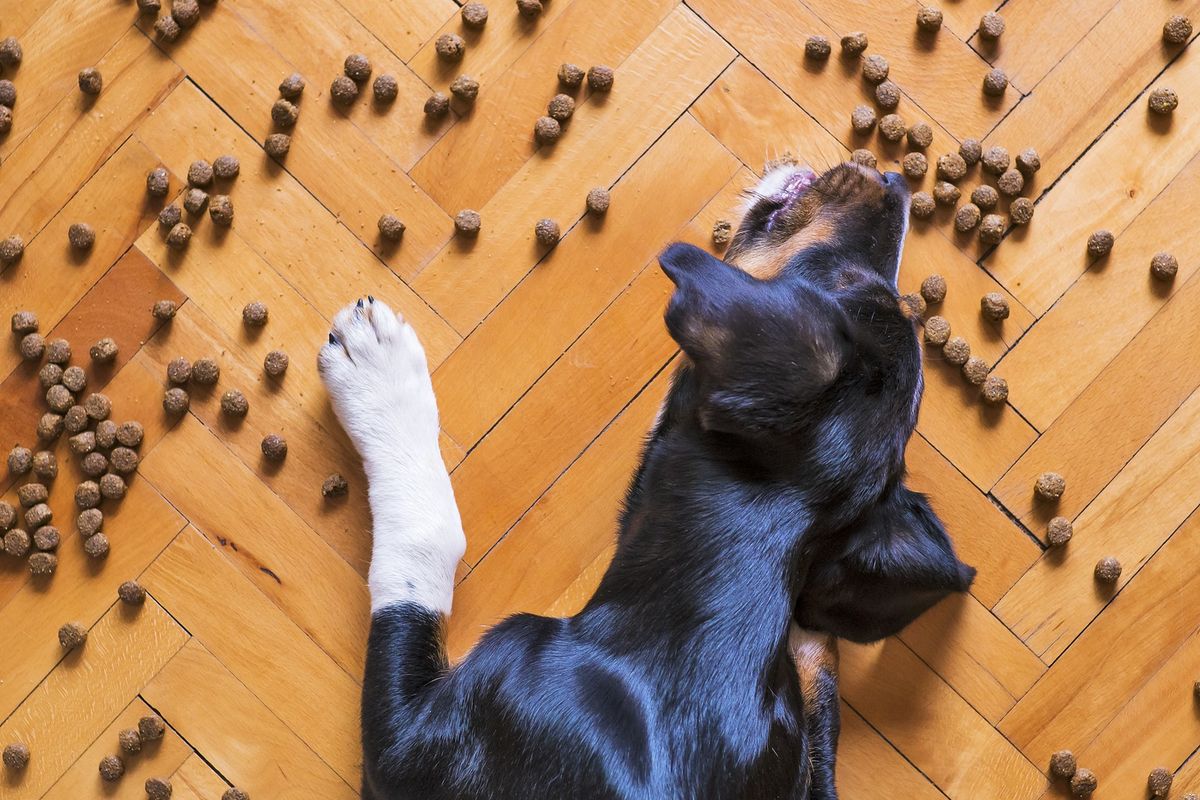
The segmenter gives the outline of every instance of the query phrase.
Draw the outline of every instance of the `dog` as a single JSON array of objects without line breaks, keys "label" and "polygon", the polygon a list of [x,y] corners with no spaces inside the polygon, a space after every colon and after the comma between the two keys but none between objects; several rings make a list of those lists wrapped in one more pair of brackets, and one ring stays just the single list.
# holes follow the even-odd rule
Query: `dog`
[{"label": "dog", "polygon": [[414,330],[383,303],[367,297],[339,312],[318,361],[335,412],[364,460],[375,536],[369,575],[372,615],[363,688],[363,798],[400,799],[614,798],[648,800],[833,800],[838,720],[835,636],[864,643],[894,634],[947,594],[967,591],[975,572],[956,558],[950,539],[926,500],[904,486],[904,450],[915,424],[923,386],[916,322],[898,301],[896,283],[910,199],[903,177],[844,163],[818,175],[798,167],[775,168],[757,186],[724,261],[688,244],[674,244],[660,254],[661,267],[675,286],[664,320],[684,356],[626,495],[613,561],[583,611],[564,620],[519,613],[492,628],[460,663],[450,668],[442,638],[465,538],[438,444],[438,413],[424,354]]}]

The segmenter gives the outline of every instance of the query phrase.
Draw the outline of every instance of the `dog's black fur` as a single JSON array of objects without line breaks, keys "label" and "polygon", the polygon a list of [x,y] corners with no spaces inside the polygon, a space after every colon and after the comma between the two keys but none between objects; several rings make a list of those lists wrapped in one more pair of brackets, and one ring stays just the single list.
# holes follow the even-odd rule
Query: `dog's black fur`
[{"label": "dog's black fur", "polygon": [[901,311],[894,286],[908,203],[902,181],[842,165],[800,196],[761,199],[750,211],[727,260],[754,254],[760,267],[800,231],[821,225],[822,236],[786,256],[764,280],[688,245],[672,245],[660,261],[677,288],[666,314],[667,327],[686,355],[628,493],[614,560],[584,611],[566,620],[518,614],[490,630],[459,666],[447,668],[440,615],[412,605],[394,605],[375,613],[364,685],[364,798],[462,798],[834,799],[833,759],[838,727],[836,681],[830,661],[799,677],[788,637],[794,623],[860,642],[895,633],[945,594],[968,589],[974,571],[957,561],[948,537],[924,498],[904,488],[904,450],[916,419],[921,391],[920,353],[914,322]]}]

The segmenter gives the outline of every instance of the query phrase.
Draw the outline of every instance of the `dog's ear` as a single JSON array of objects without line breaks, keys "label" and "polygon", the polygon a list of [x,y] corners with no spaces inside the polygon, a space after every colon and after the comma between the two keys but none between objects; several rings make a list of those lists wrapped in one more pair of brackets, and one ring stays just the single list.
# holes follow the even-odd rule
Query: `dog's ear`
[{"label": "dog's ear", "polygon": [[876,641],[899,632],[917,617],[949,594],[968,591],[976,571],[958,560],[945,529],[924,496],[898,484],[857,523],[828,545],[826,552],[817,552],[797,601],[795,618],[802,627],[832,633],[842,638],[861,643]]},{"label": "dog's ear", "polygon": [[674,243],[660,255],[660,263],[664,272],[676,286],[665,316],[668,332],[692,360],[701,364],[707,364],[718,358],[733,336],[729,326],[730,309],[736,296],[746,290],[746,274],[695,246],[683,243]]}]

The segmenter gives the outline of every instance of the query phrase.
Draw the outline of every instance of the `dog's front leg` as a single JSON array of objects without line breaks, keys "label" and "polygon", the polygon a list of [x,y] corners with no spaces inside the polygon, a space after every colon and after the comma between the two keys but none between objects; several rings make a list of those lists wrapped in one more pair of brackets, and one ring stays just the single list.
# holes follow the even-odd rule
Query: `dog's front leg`
[{"label": "dog's front leg", "polygon": [[802,693],[811,767],[810,800],[837,800],[835,779],[836,752],[840,728],[840,712],[837,675],[838,667],[838,654],[836,638],[830,635],[802,629],[792,624],[789,635],[789,649],[796,667]]}]

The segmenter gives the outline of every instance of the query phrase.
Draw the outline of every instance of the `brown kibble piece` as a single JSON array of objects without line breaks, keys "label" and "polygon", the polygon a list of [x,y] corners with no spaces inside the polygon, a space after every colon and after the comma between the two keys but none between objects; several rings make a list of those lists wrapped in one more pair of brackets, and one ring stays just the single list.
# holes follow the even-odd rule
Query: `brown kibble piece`
[{"label": "brown kibble piece", "polygon": [[543,3],[539,0],[516,0],[518,11],[521,16],[528,19],[534,19],[541,15],[543,11]]},{"label": "brown kibble piece", "polygon": [[922,121],[913,125],[907,132],[908,143],[912,148],[923,150],[930,146],[932,142],[933,136],[932,127],[927,123]]},{"label": "brown kibble piece", "polygon": [[538,118],[535,124],[534,133],[535,140],[541,144],[547,144],[555,141],[561,136],[561,126],[559,122],[553,118],[548,116],[543,116]]},{"label": "brown kibble piece", "polygon": [[348,494],[348,481],[339,473],[332,473],[323,483],[321,489],[323,497],[340,497]]},{"label": "brown kibble piece", "polygon": [[192,187],[185,192],[183,203],[184,209],[193,215],[198,215],[202,213],[207,206],[209,201],[209,195],[204,190]]},{"label": "brown kibble piece", "polygon": [[33,461],[33,472],[40,478],[44,480],[53,480],[58,475],[58,467],[55,454],[47,449],[34,454]]},{"label": "brown kibble piece", "polygon": [[1009,197],[1014,197],[1020,194],[1024,187],[1024,176],[1018,169],[1010,168],[1002,173],[997,180],[997,187],[1000,192]]},{"label": "brown kibble piece", "polygon": [[886,59],[882,55],[872,54],[862,59],[862,75],[864,79],[873,84],[878,84],[887,79],[889,72],[889,65]]},{"label": "brown kibble piece", "polygon": [[[192,162],[187,173],[187,181],[190,186],[205,188],[212,184],[214,173],[213,166],[206,161],[201,159]],[[280,102],[287,103],[287,101],[277,101]]]},{"label": "brown kibble piece", "polygon": [[924,329],[924,340],[926,344],[937,346],[942,346],[948,341],[951,331],[950,323],[944,317],[935,315],[925,320]]},{"label": "brown kibble piece", "polygon": [[161,228],[169,232],[173,227],[181,222],[182,218],[182,210],[179,205],[171,204],[162,209],[158,216],[158,221]]},{"label": "brown kibble piece", "polygon": [[590,190],[586,196],[585,203],[588,212],[597,215],[604,215],[610,206],[611,198],[609,191],[602,187],[597,187]]},{"label": "brown kibble piece", "polygon": [[232,389],[225,392],[220,399],[220,406],[223,413],[230,416],[240,418],[245,417],[248,412],[249,405],[247,400],[243,393],[236,389]]},{"label": "brown kibble piece", "polygon": [[615,75],[614,71],[611,67],[603,65],[597,65],[590,68],[587,73],[587,79],[589,87],[594,91],[601,92],[607,92],[611,90],[615,79]]},{"label": "brown kibble piece", "polygon": [[369,79],[372,72],[372,66],[368,57],[364,54],[352,54],[345,57],[343,66],[345,75],[349,77],[357,83],[362,83]]},{"label": "brown kibble piece", "polygon": [[384,214],[379,219],[377,223],[378,230],[382,238],[388,241],[395,242],[401,239],[406,228],[405,224],[397,217],[392,214]]},{"label": "brown kibble piece", "polygon": [[70,360],[72,353],[70,345],[65,339],[58,338],[50,340],[46,344],[46,358],[50,363],[62,366],[67,364]]},{"label": "brown kibble piece", "polygon": [[223,793],[221,800],[250,800],[249,794],[243,790],[236,787],[231,787]]},{"label": "brown kibble piece", "polygon": [[330,94],[333,101],[339,105],[344,106],[348,106],[354,103],[357,98],[359,91],[358,85],[350,78],[344,75],[340,75],[331,82]]},{"label": "brown kibble piece", "polygon": [[64,369],[62,375],[62,384],[71,391],[76,393],[81,392],[86,388],[87,382],[86,374],[82,368],[78,366],[71,366]]},{"label": "brown kibble piece", "polygon": [[287,444],[285,439],[281,436],[277,434],[269,434],[261,441],[261,449],[263,454],[268,460],[276,462],[282,461],[287,456]]},{"label": "brown kibble piece", "polygon": [[981,385],[986,379],[990,369],[987,363],[982,359],[976,356],[971,356],[962,367],[962,371],[965,379],[973,385]]},{"label": "brown kibble piece", "polygon": [[133,448],[139,446],[144,437],[144,428],[141,423],[134,421],[128,421],[118,426],[116,434],[116,440],[125,447]]},{"label": "brown kibble piece", "polygon": [[122,583],[118,588],[118,597],[120,601],[128,605],[142,605],[145,601],[147,594],[145,589],[136,580],[129,580]]},{"label": "brown kibble piece", "polygon": [[260,301],[253,301],[244,306],[242,313],[242,319],[245,326],[256,328],[266,325],[269,317],[269,311],[266,305]]},{"label": "brown kibble piece", "polygon": [[938,205],[953,206],[957,203],[961,196],[961,191],[958,187],[951,183],[946,181],[939,181],[934,184],[933,196]]},{"label": "brown kibble piece", "polygon": [[17,518],[17,511],[11,504],[6,501],[0,500],[0,532],[10,530],[14,525]]},{"label": "brown kibble piece", "polygon": [[1009,169],[1011,161],[1010,156],[1006,148],[997,145],[990,147],[982,153],[981,159],[984,170],[995,175],[1000,175]]},{"label": "brown kibble piece", "polygon": [[47,501],[48,497],[48,488],[43,484],[35,482],[31,482],[18,487],[17,493],[19,505],[23,508],[27,509]]},{"label": "brown kibble piece", "polygon": [[535,237],[539,244],[549,247],[556,245],[561,237],[561,232],[557,222],[548,218],[544,218],[537,221],[535,225]]},{"label": "brown kibble piece", "polygon": [[91,225],[83,222],[77,222],[70,225],[68,231],[68,241],[71,247],[78,251],[85,251],[89,250],[94,246],[95,240],[95,232]]},{"label": "brown kibble piece", "polygon": [[1023,225],[1027,224],[1032,220],[1035,208],[1034,203],[1030,198],[1020,197],[1013,200],[1009,207],[1010,219],[1014,225]]},{"label": "brown kibble piece", "polygon": [[279,133],[268,135],[264,143],[264,150],[273,159],[280,160],[286,157],[290,149],[291,139],[290,135]]},{"label": "brown kibble piece", "polygon": [[566,121],[573,115],[575,108],[575,102],[573,98],[568,95],[560,93],[554,96],[547,105],[547,114],[561,123]]},{"label": "brown kibble piece", "polygon": [[3,548],[5,553],[13,557],[20,558],[26,555],[29,551],[31,544],[31,540],[28,534],[24,529],[19,528],[15,528],[6,532],[3,538]]},{"label": "brown kibble piece", "polygon": [[712,240],[714,244],[719,247],[723,247],[727,245],[731,239],[733,234],[733,225],[729,220],[719,219],[714,223],[712,231]]},{"label": "brown kibble piece", "polygon": [[208,210],[210,219],[215,225],[222,227],[231,227],[234,217],[234,209],[231,198],[227,195],[222,194],[212,195]]},{"label": "brown kibble piece", "polygon": [[1094,232],[1090,235],[1087,241],[1087,251],[1089,255],[1098,258],[1108,255],[1115,243],[1115,237],[1110,231],[1103,229]]},{"label": "brown kibble piece", "polygon": [[168,15],[164,15],[157,20],[154,26],[155,32],[160,39],[168,43],[172,43],[176,41],[182,33],[182,29],[178,22],[172,17]]},{"label": "brown kibble piece", "polygon": [[35,552],[30,555],[27,561],[27,565],[30,572],[34,577],[47,576],[53,574],[56,570],[58,562],[57,554],[50,552]]},{"label": "brown kibble piece", "polygon": [[306,81],[300,73],[292,73],[279,84],[278,89],[280,95],[289,100],[295,100],[299,98],[305,89]]},{"label": "brown kibble piece", "polygon": [[981,160],[982,156],[982,148],[981,143],[976,139],[968,138],[963,140],[960,144],[958,152],[968,167],[973,166]]},{"label": "brown kibble piece", "polygon": [[138,725],[138,729],[144,742],[155,741],[163,738],[166,728],[164,721],[157,715],[147,715],[140,719]]},{"label": "brown kibble piece", "polygon": [[214,176],[218,179],[225,180],[231,180],[236,178],[240,173],[240,162],[238,158],[231,154],[226,154],[218,157],[212,164]]},{"label": "brown kibble piece", "polygon": [[1111,584],[1119,580],[1122,571],[1122,567],[1119,561],[1113,557],[1104,557],[1099,560],[1095,566],[1094,573],[1096,580],[1105,583]]},{"label": "brown kibble piece", "polygon": [[560,66],[558,73],[558,79],[561,85],[570,88],[575,88],[580,86],[585,76],[584,70],[575,64],[565,63]]},{"label": "brown kibble piece", "polygon": [[910,205],[910,211],[913,217],[921,219],[926,219],[932,216],[935,210],[935,202],[933,197],[930,193],[923,191],[919,191],[912,194]]},{"label": "brown kibble piece", "polygon": [[1148,102],[1149,109],[1154,113],[1163,115],[1172,113],[1178,106],[1179,101],[1177,93],[1172,89],[1168,87],[1155,88],[1149,95]]},{"label": "brown kibble piece", "polygon": [[9,66],[16,66],[20,64],[23,58],[23,50],[19,40],[14,37],[10,36],[0,40],[0,65]]},{"label": "brown kibble piece", "polygon": [[148,800],[169,800],[172,795],[172,786],[169,779],[161,777],[151,777],[146,780],[144,786]]},{"label": "brown kibble piece", "polygon": [[938,178],[950,182],[956,182],[964,177],[967,169],[966,162],[959,153],[947,153],[938,157],[936,164],[936,173]]},{"label": "brown kibble piece", "polygon": [[823,61],[829,58],[832,50],[828,37],[821,35],[810,35],[807,39],[805,45],[805,56],[810,59],[819,61]]},{"label": "brown kibble piece", "polygon": [[990,70],[985,74],[982,85],[983,94],[990,96],[1002,96],[1008,87],[1009,81],[1007,74],[1002,68],[997,67]]},{"label": "brown kibble piece", "polygon": [[[274,124],[282,129],[289,129],[293,127],[298,119],[299,113],[299,108],[288,100],[280,98],[273,103],[271,110],[271,117]],[[211,183],[212,173],[209,167],[208,176],[209,183]],[[192,185],[209,185],[208,183]],[[189,180],[192,175],[189,171]]]},{"label": "brown kibble piece", "polygon": [[0,264],[9,265],[16,264],[21,258],[24,252],[25,247],[23,239],[20,236],[13,234],[0,241]]},{"label": "brown kibble piece", "polygon": [[1071,538],[1073,534],[1073,524],[1068,518],[1060,516],[1056,516],[1049,521],[1047,529],[1047,541],[1051,547],[1060,547],[1066,544]]},{"label": "brown kibble piece", "polygon": [[465,52],[466,44],[462,37],[453,33],[444,33],[435,41],[435,49],[439,58],[445,61],[455,62],[461,60]]},{"label": "brown kibble piece", "polygon": [[1002,16],[995,12],[987,12],[981,19],[978,30],[981,38],[989,40],[994,40],[999,38],[1004,32],[1006,28],[1005,22]]},{"label": "brown kibble piece", "polygon": [[118,741],[120,749],[124,752],[130,754],[135,754],[141,751],[142,747],[142,742],[140,734],[136,728],[128,728],[120,731],[118,735]]},{"label": "brown kibble piece", "polygon": [[1035,481],[1035,491],[1038,497],[1047,500],[1056,500],[1060,498],[1064,492],[1066,487],[1065,479],[1059,473],[1053,472],[1042,472]]},{"label": "brown kibble piece", "polygon": [[871,169],[876,169],[877,165],[877,160],[874,154],[865,149],[860,148],[853,151],[851,155],[851,161],[864,167]]},{"label": "brown kibble piece", "polygon": [[192,381],[197,384],[202,385],[212,385],[216,383],[219,378],[220,370],[216,362],[211,359],[203,358],[195,361],[192,367]]},{"label": "brown kibble piece", "polygon": [[879,130],[882,137],[887,140],[893,142],[897,142],[904,138],[907,131],[903,120],[898,114],[887,114],[879,121]]},{"label": "brown kibble piece", "polygon": [[995,188],[987,184],[981,184],[972,191],[971,198],[971,202],[978,206],[982,210],[990,210],[994,208],[999,201],[999,194]]},{"label": "brown kibble piece", "polygon": [[928,169],[928,161],[924,154],[919,152],[910,152],[903,157],[901,164],[902,170],[905,175],[910,178],[917,179],[924,177]]},{"label": "brown kibble piece", "polygon": [[99,484],[100,492],[103,498],[116,501],[121,500],[124,496],[127,490],[127,485],[123,478],[115,474],[109,473],[100,477]]},{"label": "brown kibble piece", "polygon": [[1051,758],[1050,763],[1050,775],[1055,778],[1064,779],[1069,780],[1075,773],[1077,769],[1077,763],[1074,754],[1068,750],[1062,750],[1054,753]]},{"label": "brown kibble piece", "polygon": [[88,395],[85,399],[82,404],[86,412],[91,419],[98,421],[107,420],[111,413],[111,400],[104,394],[96,392]]},{"label": "brown kibble piece", "polygon": [[180,388],[176,387],[170,389],[165,393],[163,401],[163,407],[166,412],[173,415],[178,415],[187,411],[190,406],[190,398],[186,391]]},{"label": "brown kibble piece", "polygon": [[88,636],[88,629],[80,623],[76,622],[68,622],[60,627],[58,634],[58,640],[62,648],[67,651],[72,650],[85,644]]},{"label": "brown kibble piece", "polygon": [[1148,787],[1151,797],[1158,798],[1166,798],[1169,794],[1173,781],[1173,773],[1169,770],[1163,767],[1156,767],[1150,773],[1148,777]]},{"label": "brown kibble piece", "polygon": [[46,552],[55,550],[59,547],[61,540],[61,536],[58,528],[52,525],[44,525],[35,531],[33,538],[33,544],[36,550]]},{"label": "brown kibble piece", "polygon": [[1026,148],[1019,153],[1016,157],[1016,167],[1028,177],[1040,170],[1041,164],[1040,157],[1036,150],[1032,148]]},{"label": "brown kibble piece", "polygon": [[875,125],[877,120],[876,113],[871,107],[864,105],[859,105],[851,112],[851,125],[853,130],[860,133],[865,133],[870,131]]},{"label": "brown kibble piece", "polygon": [[1190,19],[1182,15],[1172,15],[1164,25],[1162,36],[1163,40],[1169,44],[1173,44],[1177,45],[1186,43],[1191,37],[1193,32],[1193,27]]},{"label": "brown kibble piece", "polygon": [[40,418],[36,430],[36,434],[39,440],[45,442],[49,442],[57,440],[65,428],[63,416],[49,411]]},{"label": "brown kibble piece", "polygon": [[119,475],[127,475],[135,472],[140,462],[140,458],[136,452],[130,448],[121,446],[113,449],[109,455],[109,460],[112,470]]},{"label": "brown kibble piece", "polygon": [[481,229],[481,216],[477,211],[466,209],[459,212],[455,217],[454,222],[457,233],[464,236],[472,237],[477,236]]},{"label": "brown kibble piece", "polygon": [[481,3],[475,2],[471,2],[462,6],[461,13],[461,17],[464,25],[469,28],[476,29],[484,27],[488,19],[488,10],[486,6]]},{"label": "brown kibble piece", "polygon": [[192,369],[191,363],[185,358],[181,356],[173,358],[168,364],[166,372],[168,380],[171,384],[182,385],[187,384],[191,377]]},{"label": "brown kibble piece", "polygon": [[943,15],[940,10],[932,7],[923,6],[918,10],[917,17],[917,25],[922,31],[933,32],[939,30],[943,23]]},{"label": "brown kibble piece", "polygon": [[868,37],[865,32],[857,31],[848,34],[842,37],[840,41],[843,55],[849,57],[859,57],[868,47]]},{"label": "brown kibble piece", "polygon": [[885,80],[876,86],[875,91],[876,102],[884,110],[893,110],[898,107],[901,97],[901,93],[899,87],[893,82],[889,80]]},{"label": "brown kibble piece", "polygon": [[192,27],[199,21],[200,11],[198,3],[194,0],[172,0],[172,7],[171,16],[181,27],[186,29]]},{"label": "brown kibble piece", "polygon": [[105,419],[98,422],[95,428],[96,445],[107,450],[115,445],[117,427],[116,423],[109,419]]},{"label": "brown kibble piece", "polygon": [[281,377],[286,371],[289,364],[289,358],[286,353],[280,350],[273,350],[268,353],[264,359],[264,369],[266,373],[272,377]]},{"label": "brown kibble piece", "polygon": [[180,222],[172,227],[165,240],[167,245],[173,249],[177,250],[181,250],[186,248],[192,236],[192,230],[190,226],[185,223]]},{"label": "brown kibble piece", "polygon": [[981,396],[986,403],[993,405],[999,405],[1006,402],[1008,395],[1008,385],[1004,378],[994,375],[989,375],[984,381],[981,387]]},{"label": "brown kibble piece", "polygon": [[982,215],[980,209],[972,203],[967,203],[960,206],[956,213],[954,222],[956,230],[963,232],[969,231],[976,227],[979,223]]},{"label": "brown kibble piece", "polygon": [[902,312],[908,319],[917,319],[923,317],[927,309],[926,301],[918,293],[905,294],[899,298]]},{"label": "brown kibble piece", "polygon": [[169,187],[169,174],[166,169],[162,167],[158,167],[148,173],[146,181],[147,190],[150,195],[159,197],[164,196],[168,193]]},{"label": "brown kibble piece", "polygon": [[30,760],[30,750],[26,744],[18,742],[7,745],[4,749],[2,759],[5,766],[9,769],[15,771],[20,771],[25,769]]},{"label": "brown kibble piece", "polygon": [[450,101],[448,96],[440,92],[436,92],[428,98],[424,105],[424,113],[431,118],[440,118],[446,116],[450,108]]},{"label": "brown kibble piece", "polygon": [[53,518],[53,512],[49,505],[44,502],[40,502],[27,509],[24,516],[25,525],[28,530],[35,530],[44,525],[51,523]]},{"label": "brown kibble piece", "polygon": [[49,408],[56,413],[65,414],[74,404],[74,397],[70,390],[60,384],[50,387],[47,391],[45,397],[46,403]]},{"label": "brown kibble piece", "polygon": [[37,333],[31,333],[25,335],[20,342],[19,349],[21,355],[24,360],[37,360],[41,358],[45,350],[45,342],[43,337]]},{"label": "brown kibble piece", "polygon": [[107,755],[100,761],[99,768],[99,772],[102,779],[107,782],[114,782],[118,780],[123,776],[125,769],[124,762],[119,756],[113,755]]},{"label": "brown kibble piece", "polygon": [[97,507],[101,500],[99,485],[94,481],[83,481],[78,485],[74,494],[74,499],[77,507],[81,509],[91,509]]},{"label": "brown kibble piece", "polygon": [[22,310],[13,314],[11,318],[11,329],[14,334],[23,335],[30,333],[37,332],[39,328],[38,318],[32,311]]},{"label": "brown kibble piece", "polygon": [[87,67],[80,71],[78,75],[78,84],[81,91],[86,95],[95,96],[100,94],[103,86],[103,79],[101,73],[94,67]]},{"label": "brown kibble piece", "polygon": [[450,90],[453,95],[460,100],[467,103],[473,103],[476,99],[478,95],[480,87],[478,80],[471,76],[467,75],[458,75],[450,85]]},{"label": "brown kibble piece", "polygon": [[1178,261],[1172,254],[1165,252],[1159,252],[1152,257],[1151,264],[1151,273],[1153,277],[1159,280],[1166,281],[1172,280],[1176,275],[1178,271]]},{"label": "brown kibble piece", "polygon": [[1001,215],[995,214],[987,214],[981,221],[979,233],[980,240],[986,244],[997,244],[1002,240],[1006,227],[1005,220]]},{"label": "brown kibble piece", "polygon": [[80,534],[85,538],[91,537],[100,531],[103,525],[103,512],[97,508],[87,508],[79,513],[76,520],[76,526]]},{"label": "brown kibble piece", "polygon": [[43,365],[38,374],[40,383],[42,387],[48,389],[61,383],[64,370],[60,365],[53,363],[47,363]]},{"label": "brown kibble piece", "polygon": [[947,362],[956,366],[961,366],[965,364],[970,357],[971,352],[969,344],[964,337],[954,336],[947,341],[943,347],[943,354]]},{"label": "brown kibble piece", "polygon": [[3,106],[11,110],[14,106],[17,98],[17,94],[15,86],[11,80],[4,79],[0,79],[0,106]]},{"label": "brown kibble piece", "polygon": [[161,321],[169,321],[174,318],[177,310],[177,305],[174,300],[164,299],[155,302],[152,308],[152,315],[157,319]]}]

